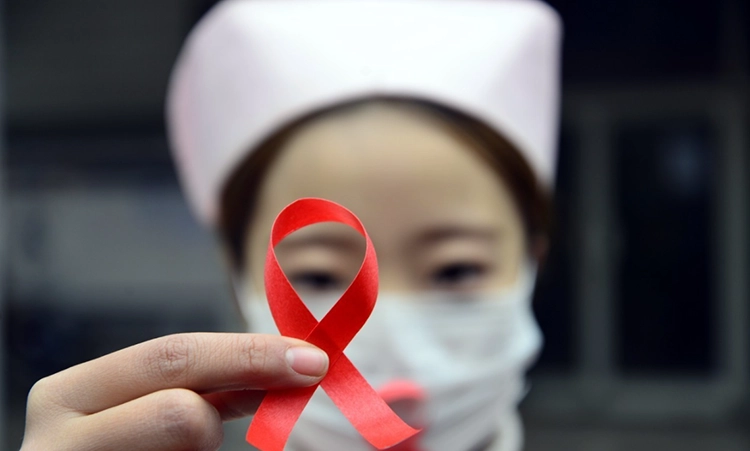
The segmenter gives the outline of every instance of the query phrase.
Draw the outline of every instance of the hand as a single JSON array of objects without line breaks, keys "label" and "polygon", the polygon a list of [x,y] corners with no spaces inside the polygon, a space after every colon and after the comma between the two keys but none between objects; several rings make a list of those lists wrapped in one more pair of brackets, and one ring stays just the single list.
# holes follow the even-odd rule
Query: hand
[{"label": "hand", "polygon": [[266,389],[308,386],[318,383],[328,368],[328,358],[322,351],[303,341],[277,336],[253,334],[206,334],[171,335],[142,343],[73,367],[38,381],[31,390],[28,399],[26,429],[22,451],[53,450],[123,450],[158,451],[217,450],[223,439],[222,421],[250,415],[257,409]]}]

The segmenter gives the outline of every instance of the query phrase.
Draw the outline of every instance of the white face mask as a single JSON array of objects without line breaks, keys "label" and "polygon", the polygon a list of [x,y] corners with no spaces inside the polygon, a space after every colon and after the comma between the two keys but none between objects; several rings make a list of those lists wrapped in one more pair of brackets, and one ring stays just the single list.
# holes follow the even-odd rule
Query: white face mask
[{"label": "white face mask", "polygon": [[[521,448],[522,435],[516,409],[526,390],[524,375],[541,348],[542,337],[531,308],[531,299],[535,278],[535,269],[525,265],[514,287],[492,293],[474,294],[429,293],[413,295],[380,294],[371,317],[345,350],[346,355],[377,391],[396,381],[405,381],[424,391],[424,400],[412,402],[409,412],[397,411],[406,421],[424,429],[410,451],[471,451],[492,443],[488,449],[514,451]],[[297,451],[372,450],[322,390],[317,390],[291,434],[287,449]],[[243,309],[253,332],[278,333],[265,299],[255,296],[244,296]],[[337,299],[304,299],[312,313],[320,320]]]}]

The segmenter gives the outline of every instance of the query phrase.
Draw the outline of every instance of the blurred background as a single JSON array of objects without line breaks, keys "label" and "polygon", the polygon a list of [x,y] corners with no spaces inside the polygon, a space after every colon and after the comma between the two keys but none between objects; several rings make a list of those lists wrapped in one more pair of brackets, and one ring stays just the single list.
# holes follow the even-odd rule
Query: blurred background
[{"label": "blurred background", "polygon": [[[622,2],[554,0],[565,23],[563,120],[557,194],[557,225],[551,257],[539,287],[535,308],[547,340],[541,360],[530,376],[533,388],[523,406],[527,424],[527,450],[750,450],[750,295],[750,6],[746,0],[658,0]],[[169,73],[184,36],[214,1],[198,0],[9,0],[2,3],[2,149],[0,153],[0,322],[2,400],[0,449],[18,449],[22,437],[26,393],[37,379],[72,365],[137,342],[173,332],[240,330],[213,238],[195,224],[181,196],[169,156],[163,126],[163,100]],[[231,440],[242,443],[242,431]]]}]

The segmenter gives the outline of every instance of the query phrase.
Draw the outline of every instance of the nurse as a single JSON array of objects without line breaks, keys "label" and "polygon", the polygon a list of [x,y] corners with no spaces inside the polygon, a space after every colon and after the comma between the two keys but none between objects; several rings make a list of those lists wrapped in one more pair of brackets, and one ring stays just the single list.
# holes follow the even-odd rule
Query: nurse
[{"label": "nurse", "polygon": [[[221,421],[252,414],[265,389],[313,385],[327,372],[327,356],[310,344],[278,336],[264,296],[263,267],[272,221],[285,205],[301,197],[322,197],[342,204],[360,217],[377,249],[381,291],[373,315],[345,351],[356,367],[406,421],[424,429],[418,436],[393,450],[521,450],[523,437],[517,406],[525,392],[524,374],[541,348],[541,335],[530,307],[537,266],[545,251],[549,193],[555,168],[558,107],[560,19],[546,4],[531,0],[354,1],[230,0],[218,4],[191,33],[175,67],[168,95],[168,127],[177,165],[185,193],[200,221],[216,231],[228,257],[229,269],[249,334],[187,334],[156,339],[72,368],[40,381],[30,392],[24,449],[216,449],[222,442]],[[356,232],[338,224],[319,224],[297,231],[275,248],[282,268],[309,308],[320,318],[346,288],[362,262],[364,244]],[[321,390],[316,391],[289,439],[288,450],[371,450]]]}]

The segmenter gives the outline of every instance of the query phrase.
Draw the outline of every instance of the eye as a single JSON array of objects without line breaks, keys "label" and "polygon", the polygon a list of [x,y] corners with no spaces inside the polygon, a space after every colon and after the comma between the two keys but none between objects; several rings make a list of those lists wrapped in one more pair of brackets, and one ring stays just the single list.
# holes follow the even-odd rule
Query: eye
[{"label": "eye", "polygon": [[288,275],[289,280],[294,288],[299,292],[323,292],[341,289],[343,280],[332,273],[324,271],[303,271]]},{"label": "eye", "polygon": [[456,262],[441,266],[430,275],[430,282],[435,288],[443,290],[461,290],[477,288],[489,271],[486,265],[480,263],[464,262]]}]

